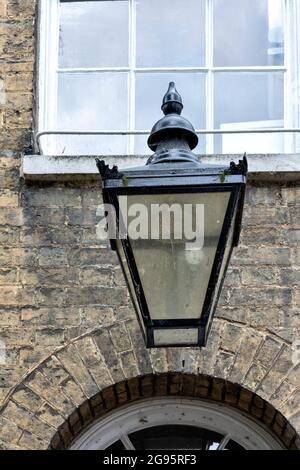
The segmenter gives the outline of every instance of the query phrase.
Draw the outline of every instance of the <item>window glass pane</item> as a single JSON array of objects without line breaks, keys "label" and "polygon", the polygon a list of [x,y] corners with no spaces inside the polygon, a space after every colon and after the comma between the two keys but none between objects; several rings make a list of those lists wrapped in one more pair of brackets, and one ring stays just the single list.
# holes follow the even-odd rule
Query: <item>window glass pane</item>
[{"label": "window glass pane", "polygon": [[[170,81],[174,81],[177,89],[182,97],[184,106],[182,116],[190,120],[195,128],[205,128],[205,82],[206,78],[205,74],[197,73],[136,73],[136,104],[135,127],[140,130],[150,130],[155,123],[157,121],[163,117],[161,106],[163,97],[167,90]],[[139,135],[136,139],[135,153],[149,153],[149,149],[147,146],[147,137]],[[194,151],[202,154],[205,150],[205,137],[200,137],[198,146]]]},{"label": "window glass pane", "polygon": [[283,65],[284,61],[284,0],[213,0],[214,10],[214,17],[213,21],[214,33],[214,66],[248,66]]},{"label": "window glass pane", "polygon": [[156,426],[137,431],[129,435],[129,437],[136,450],[165,450],[169,449],[194,450],[211,450],[214,444],[220,445],[219,444],[223,436],[217,432],[193,426],[183,425],[163,425],[159,426]]},{"label": "window glass pane", "polygon": [[[127,73],[107,73],[67,73],[59,74],[58,87],[58,128],[64,130],[119,130],[128,128],[128,110],[127,105],[128,99],[127,86],[128,78]],[[64,150],[64,154],[70,154],[126,153],[126,137],[118,136],[96,136],[78,137],[60,137],[60,152]]]},{"label": "window glass pane", "polygon": [[[226,130],[233,129],[283,127],[284,107],[283,99],[284,79],[284,74],[280,72],[236,73],[226,72],[228,73],[216,73],[214,77],[214,127]],[[282,151],[278,147],[282,139],[281,134],[265,134],[257,135],[235,134],[231,135],[215,136],[215,152],[243,152],[245,151],[249,153],[258,151],[261,153],[265,152]],[[240,145],[240,149],[234,145]]]},{"label": "window glass pane", "polygon": [[232,440],[230,440],[227,444],[224,450],[235,450],[242,451],[246,449],[236,442]]},{"label": "window glass pane", "polygon": [[96,1],[69,2],[60,4],[60,24],[59,47],[59,67],[77,67],[128,66],[128,44],[129,40],[128,27],[129,23],[128,16],[128,1],[124,0],[118,1],[117,0],[111,1]]},{"label": "window glass pane", "polygon": [[116,452],[125,450],[125,448],[123,444],[120,440],[118,440],[106,448],[106,451]]},{"label": "window glass pane", "polygon": [[137,50],[136,65],[139,67],[148,67],[193,66],[201,66],[205,65],[205,0],[136,0],[136,18],[137,24],[136,28]]}]

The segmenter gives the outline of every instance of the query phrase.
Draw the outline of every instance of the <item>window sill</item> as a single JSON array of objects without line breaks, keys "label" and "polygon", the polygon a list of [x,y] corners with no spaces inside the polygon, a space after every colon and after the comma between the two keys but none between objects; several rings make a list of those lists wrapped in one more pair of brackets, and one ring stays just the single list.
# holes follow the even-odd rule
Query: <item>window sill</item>
[{"label": "window sill", "polygon": [[[95,163],[95,156],[57,156],[35,155],[23,155],[20,176],[27,181],[49,181],[56,182],[88,180],[99,180],[100,176]],[[248,180],[253,181],[268,181],[277,182],[300,181],[300,154],[252,154],[247,156],[249,168]],[[116,165],[120,168],[142,165],[146,162],[148,156],[104,156],[103,158],[109,166]],[[231,161],[238,161],[242,155],[207,155],[200,158],[202,162],[221,164],[227,165]]]}]

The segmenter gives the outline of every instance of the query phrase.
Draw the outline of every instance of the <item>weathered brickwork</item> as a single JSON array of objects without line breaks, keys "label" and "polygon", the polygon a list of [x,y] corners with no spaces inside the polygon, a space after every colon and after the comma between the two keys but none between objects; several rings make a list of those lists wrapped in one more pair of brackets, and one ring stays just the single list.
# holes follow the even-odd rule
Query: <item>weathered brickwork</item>
[{"label": "weathered brickwork", "polygon": [[287,447],[299,448],[300,418],[300,247],[300,185],[270,184],[259,185],[254,182],[248,187],[241,240],[230,266],[207,346],[201,350],[195,348],[146,350],[139,330],[116,258],[105,243],[100,243],[96,236],[97,206],[102,200],[96,183],[40,184],[30,185],[21,180],[19,170],[21,152],[30,145],[33,114],[34,54],[34,0],[0,0],[0,344],[0,448],[21,449],[60,448],[67,445],[85,425],[109,410],[128,401],[155,395],[176,394],[214,399],[239,407],[261,420],[280,436]]}]

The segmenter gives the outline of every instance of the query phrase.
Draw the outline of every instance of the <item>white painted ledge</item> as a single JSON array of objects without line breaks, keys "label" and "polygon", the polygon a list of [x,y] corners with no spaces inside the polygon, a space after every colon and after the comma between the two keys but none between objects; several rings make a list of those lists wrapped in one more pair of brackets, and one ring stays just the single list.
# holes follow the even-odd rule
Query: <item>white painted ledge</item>
[{"label": "white painted ledge", "polygon": [[[35,155],[22,155],[21,177],[28,181],[64,181],[88,179],[100,179],[95,160],[96,156],[57,156]],[[248,180],[283,182],[290,181],[300,181],[300,154],[259,154],[247,156],[249,168]],[[97,158],[103,158],[109,166],[116,165],[121,169],[133,166],[144,165],[149,156],[122,156],[100,156]],[[221,165],[227,165],[232,161],[237,162],[243,155],[206,155],[198,158],[204,163],[213,163]]]}]

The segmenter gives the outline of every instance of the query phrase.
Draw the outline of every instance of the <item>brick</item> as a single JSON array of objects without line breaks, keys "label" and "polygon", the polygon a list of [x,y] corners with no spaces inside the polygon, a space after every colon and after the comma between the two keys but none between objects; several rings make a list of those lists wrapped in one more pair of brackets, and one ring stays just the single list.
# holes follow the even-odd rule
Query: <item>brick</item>
[{"label": "brick", "polygon": [[236,358],[228,379],[235,383],[240,383],[247,372],[254,358],[256,352],[262,340],[262,336],[260,334],[256,334],[250,331],[246,333],[242,339],[240,347],[236,354]]},{"label": "brick", "polygon": [[7,13],[7,4],[6,0],[2,0],[0,4],[0,17],[5,17]]},{"label": "brick", "polygon": [[112,388],[109,388],[102,391],[102,395],[106,409],[109,410],[115,408],[117,404],[116,396]]},{"label": "brick", "polygon": [[[199,368],[198,373],[201,372],[205,374],[213,375],[213,368],[216,360],[216,356],[221,343],[222,331],[224,324],[219,321],[215,320],[212,324],[209,336],[207,342],[206,347],[201,349],[198,365]],[[169,367],[172,367],[171,363]]]},{"label": "brick", "polygon": [[45,248],[41,248],[39,251],[38,260],[39,265],[43,267],[65,267],[67,264],[67,250],[63,248],[49,247]]},{"label": "brick", "polygon": [[284,243],[288,245],[289,246],[294,246],[292,245],[299,246],[300,238],[300,229],[289,229],[284,232],[284,236],[283,239]]},{"label": "brick", "polygon": [[267,368],[271,367],[272,363],[276,360],[276,357],[281,349],[282,343],[279,342],[270,337],[266,337],[266,338],[257,354],[256,359],[258,361],[264,366]]},{"label": "brick", "polygon": [[168,387],[168,375],[166,374],[161,374],[156,376],[156,379],[154,383],[154,394],[158,396],[163,396],[167,395]]},{"label": "brick", "polygon": [[53,428],[47,425],[38,419],[30,412],[11,402],[10,402],[4,410],[3,412],[3,416],[14,423],[19,427],[28,431],[31,431],[34,435],[43,439],[51,439],[53,432]]},{"label": "brick", "polygon": [[244,305],[255,306],[268,305],[272,302],[273,305],[278,306],[285,306],[291,304],[292,300],[292,294],[291,289],[285,288],[267,288],[267,287],[263,289],[253,288],[247,290],[238,288],[232,288],[230,292],[230,298],[228,302],[231,306]]},{"label": "brick", "polygon": [[8,308],[4,307],[5,308],[0,308],[0,322],[1,328],[4,327],[10,326],[11,327],[19,327],[21,326],[20,317],[20,313],[18,309],[14,310],[9,307]]},{"label": "brick", "polygon": [[124,304],[128,299],[128,293],[126,289],[106,287],[90,286],[84,286],[79,289],[76,287],[68,287],[64,293],[64,297],[63,302],[69,305],[81,306],[85,306],[91,304],[98,304],[106,306],[117,306],[120,304]]},{"label": "brick", "polygon": [[238,264],[249,265],[268,265],[289,266],[290,262],[290,249],[286,247],[264,247],[263,249],[255,246],[256,247],[249,247],[247,248],[241,247],[235,250],[231,264],[234,265]]},{"label": "brick", "polygon": [[119,405],[123,404],[127,402],[129,398],[129,395],[125,383],[118,383],[117,385],[116,383],[115,389],[117,397],[117,400]]},{"label": "brick", "polygon": [[248,310],[248,309],[244,307],[237,308],[233,308],[229,306],[218,306],[215,313],[215,317],[228,320],[232,322],[243,323],[245,324],[247,322]]},{"label": "brick", "polygon": [[62,425],[65,420],[65,417],[64,417],[51,407],[49,405],[45,404],[37,411],[36,415],[37,417],[44,422],[50,426],[51,426],[56,429],[60,426]]},{"label": "brick", "polygon": [[222,335],[221,344],[221,348],[231,352],[236,352],[240,344],[244,331],[243,327],[228,323],[224,326],[224,327]]},{"label": "brick", "polygon": [[101,267],[93,267],[89,268],[83,268],[80,272],[80,282],[84,285],[110,286],[114,285],[113,284],[113,274],[112,270]]},{"label": "brick", "polygon": [[94,329],[95,325],[100,327],[111,324],[115,322],[115,317],[113,308],[109,307],[99,306],[87,306],[79,308],[79,313],[81,321],[81,328],[86,329]]},{"label": "brick", "polygon": [[80,325],[80,314],[78,309],[68,308],[58,308],[47,306],[48,307],[23,308],[21,314],[21,318],[23,326],[31,327],[35,329],[49,327],[49,325],[54,328],[65,328]]},{"label": "brick", "polygon": [[137,320],[126,322],[126,326],[135,354],[137,361],[137,365],[138,369],[143,371],[143,374],[152,373],[152,368],[148,353],[145,347],[145,343],[138,325]]},{"label": "brick", "polygon": [[61,383],[61,388],[64,394],[71,400],[74,405],[78,407],[80,405],[86,400],[86,397],[79,385],[72,379],[70,378]]},{"label": "brick", "polygon": [[281,245],[283,244],[283,238],[284,228],[279,227],[275,231],[272,226],[267,227],[263,226],[259,226],[259,228],[256,226],[247,226],[241,233],[240,244],[246,246],[253,248],[260,245],[268,246]]},{"label": "brick", "polygon": [[261,306],[256,308],[249,308],[248,313],[248,324],[254,328],[266,328],[270,325],[272,325],[277,328],[280,324],[282,316],[282,312],[281,307],[275,307],[271,309],[271,310]]},{"label": "brick", "polygon": [[6,442],[10,444],[17,444],[23,432],[21,428],[17,426],[15,422],[5,418],[1,416],[0,419],[1,437],[2,441]]},{"label": "brick", "polygon": [[269,285],[276,284],[277,280],[276,279],[276,272],[275,268],[269,266],[267,267],[260,267],[258,270],[257,267],[246,266],[241,270],[242,284],[249,286],[265,286]]},{"label": "brick", "polygon": [[273,402],[275,406],[280,407],[282,403],[286,400],[286,398],[290,396],[294,390],[294,387],[290,384],[288,382],[284,381],[279,386],[276,390],[271,397],[272,404]]},{"label": "brick", "polygon": [[98,188],[88,189],[88,188],[83,192],[82,199],[82,204],[84,208],[87,208],[93,206],[98,206],[99,204],[103,204],[103,201],[101,191],[100,192]]},{"label": "brick", "polygon": [[122,369],[124,374],[127,378],[136,376],[139,372],[136,362],[136,358],[133,352],[131,351],[127,351],[122,353],[121,353],[119,357],[120,357]]},{"label": "brick", "polygon": [[99,215],[98,217],[97,214],[96,208],[89,208],[87,207],[83,208],[79,208],[69,207],[65,209],[66,221],[68,225],[91,226],[94,230],[95,235],[96,233],[96,225],[99,219]]},{"label": "brick", "polygon": [[18,245],[20,236],[20,230],[18,227],[2,226],[0,228],[0,245],[9,245],[12,247]]},{"label": "brick", "polygon": [[110,375],[109,370],[100,352],[95,343],[91,337],[86,337],[81,339],[76,342],[76,346],[91,375],[92,375],[99,388],[102,389],[108,386],[112,383],[112,379]]},{"label": "brick", "polygon": [[260,390],[264,393],[270,396],[274,393],[275,389],[277,389],[279,384],[286,375],[293,364],[292,364],[290,352],[288,349],[283,349],[279,356],[273,364],[267,375],[264,380],[260,386]]},{"label": "brick", "polygon": [[256,226],[261,225],[265,226],[268,225],[274,226],[275,225],[282,225],[288,223],[288,212],[286,208],[278,207],[270,207],[263,205],[252,205],[250,206],[246,206],[243,216],[243,226],[246,227],[250,225]]},{"label": "brick", "polygon": [[299,285],[300,283],[300,270],[293,269],[289,268],[285,269],[281,269],[280,272],[280,285],[284,286]]},{"label": "brick", "polygon": [[250,389],[252,390],[256,390],[256,389],[260,384],[265,376],[267,372],[267,369],[262,366],[262,365],[254,363],[250,368],[244,381],[245,386]]},{"label": "brick", "polygon": [[224,384],[223,381],[215,378],[214,379],[212,383],[212,388],[209,396],[213,399],[218,401],[222,401],[223,392],[224,388]]},{"label": "brick", "polygon": [[216,357],[216,360],[214,368],[214,375],[218,377],[222,377],[227,378],[233,365],[235,359],[234,354],[223,351],[219,351]]},{"label": "brick", "polygon": [[0,207],[17,207],[18,205],[18,201],[19,197],[17,192],[10,190],[6,189],[1,191],[0,192]]},{"label": "brick", "polygon": [[47,187],[49,188],[32,189],[28,189],[22,193],[22,199],[24,206],[31,206],[35,207],[39,206],[50,207],[81,207],[81,198],[80,191],[76,189],[71,189],[65,190],[61,187]]},{"label": "brick", "polygon": [[6,91],[18,92],[20,91],[22,92],[27,91],[32,92],[33,88],[33,73],[31,72],[17,71],[16,72],[8,73],[5,76]]},{"label": "brick", "polygon": [[225,393],[224,400],[227,404],[236,406],[238,403],[238,402],[240,395],[240,388],[238,385],[229,383],[225,383]]},{"label": "brick", "polygon": [[25,431],[22,435],[22,436],[19,442],[19,446],[28,450],[46,450],[48,447],[48,442],[43,439],[42,437],[36,436],[33,434],[29,432]]},{"label": "brick", "polygon": [[282,201],[284,205],[299,205],[300,197],[299,199],[300,193],[300,188],[295,186],[292,186],[288,187],[283,187],[281,191],[282,195]]},{"label": "brick", "polygon": [[43,402],[42,398],[31,390],[26,387],[23,388],[18,390],[13,394],[13,400],[18,404],[25,408],[34,413],[40,408],[43,403]]},{"label": "brick", "polygon": [[235,286],[240,284],[241,282],[241,278],[240,271],[237,269],[235,269],[229,268],[226,274],[224,283],[225,287],[228,286]]},{"label": "brick", "polygon": [[65,416],[67,416],[73,408],[72,404],[62,392],[58,387],[54,387],[48,379],[39,372],[38,371],[28,377],[26,381],[26,385],[37,394],[42,397],[55,409],[61,412]]},{"label": "brick", "polygon": [[137,377],[135,377],[127,381],[130,394],[130,398],[131,400],[135,400],[141,397],[140,389],[140,385],[139,381]]},{"label": "brick", "polygon": [[92,396],[98,392],[98,388],[96,384],[92,378],[88,370],[82,360],[75,346],[72,344],[65,349],[57,353],[58,359],[62,362],[63,366],[67,369],[70,374],[78,383],[88,398]]},{"label": "brick", "polygon": [[30,227],[23,226],[20,235],[20,239],[21,243],[25,246],[40,246],[52,244],[55,245],[63,245],[76,244],[80,242],[81,238],[81,227],[69,227],[63,226],[58,228],[54,226],[40,227],[35,227],[34,230]]},{"label": "brick", "polygon": [[164,349],[156,348],[154,348],[150,350],[150,359],[152,367],[156,374],[159,373],[167,372],[168,370],[168,365],[167,361],[166,352]]},{"label": "brick", "polygon": [[19,248],[6,248],[8,247],[0,249],[0,261],[1,267],[11,267],[15,268],[17,266],[34,266],[36,263],[36,254],[34,250],[31,250]]},{"label": "brick", "polygon": [[94,335],[94,339],[103,357],[112,377],[115,382],[118,382],[124,379],[124,374],[121,365],[120,360],[115,351],[110,335],[106,329],[102,329]]},{"label": "brick", "polygon": [[263,187],[248,186],[246,191],[245,200],[245,205],[256,205],[260,204],[265,205],[275,205],[278,195],[279,191],[276,186],[271,186]]},{"label": "brick", "polygon": [[292,442],[295,436],[295,432],[291,425],[289,424],[287,424],[282,436],[282,440],[283,442],[286,446],[288,448]]},{"label": "brick", "polygon": [[140,385],[141,383],[141,388],[142,396],[146,398],[147,397],[152,397],[154,393],[154,383],[153,376],[151,375],[146,375],[146,376],[141,378]]},{"label": "brick", "polygon": [[52,357],[43,363],[42,369],[43,375],[45,375],[51,384],[55,386],[55,387],[59,385],[64,381],[70,377],[68,373],[62,366],[60,362],[55,356],[52,356]]},{"label": "brick", "polygon": [[79,263],[82,267],[85,266],[95,266],[99,265],[103,266],[108,265],[118,265],[117,255],[113,252],[109,250],[100,248],[77,248],[72,250],[71,250],[68,256],[68,259],[71,266],[77,266]]},{"label": "brick", "polygon": [[21,226],[23,225],[23,214],[21,209],[20,208],[10,207],[0,207],[0,225],[4,225]]},{"label": "brick", "polygon": [[253,394],[251,391],[245,389],[241,389],[240,394],[238,401],[238,407],[242,409],[242,410],[249,411],[251,406],[254,395]]},{"label": "brick", "polygon": [[31,231],[35,229],[33,228],[37,226],[45,228],[49,226],[62,226],[59,228],[64,228],[65,222],[65,209],[61,207],[56,208],[44,207],[40,206],[36,207],[30,206],[23,206],[22,209],[23,209],[24,225],[31,227]]},{"label": "brick", "polygon": [[131,341],[130,341],[126,327],[124,323],[120,323],[112,326],[109,330],[112,340],[113,343],[116,351],[121,352],[130,350],[132,347]]},{"label": "brick", "polygon": [[46,268],[24,268],[20,269],[20,281],[23,285],[44,286],[67,286],[71,285],[78,284],[79,280],[78,277],[78,273],[76,269],[66,268],[52,268],[48,267]]},{"label": "brick", "polygon": [[7,285],[16,284],[18,279],[17,274],[17,269],[9,268],[11,269],[0,269],[0,285]]}]

